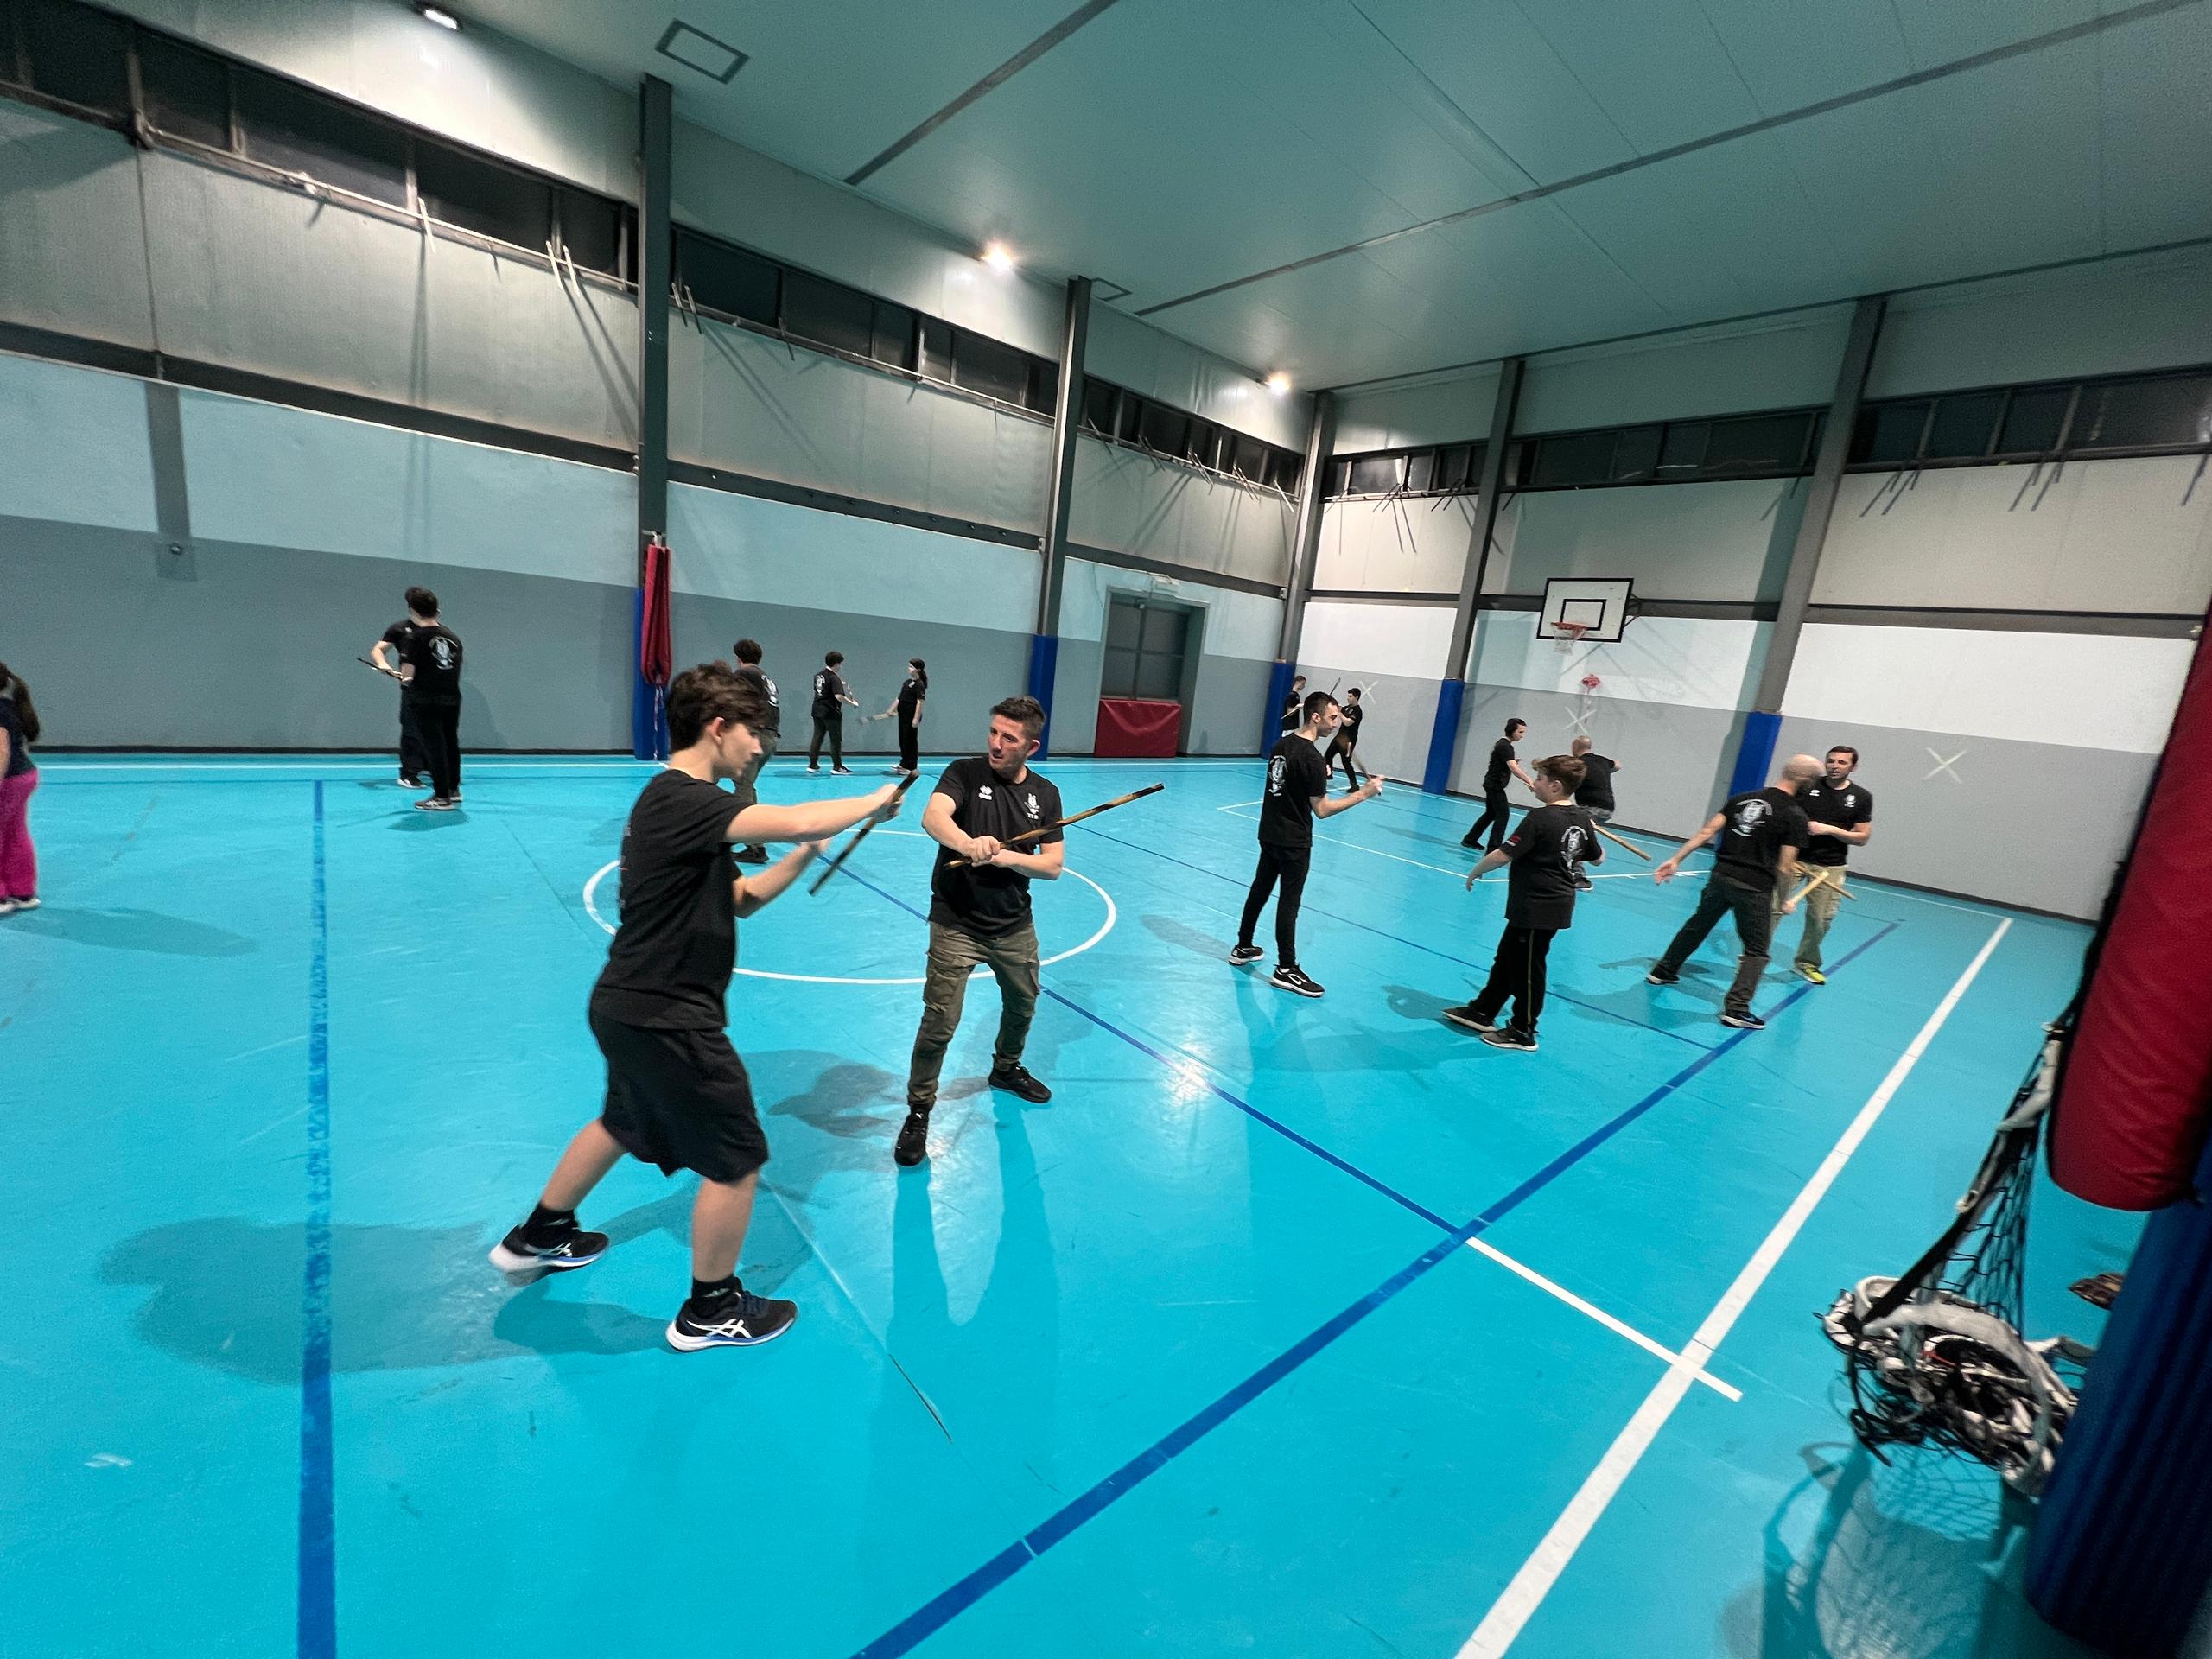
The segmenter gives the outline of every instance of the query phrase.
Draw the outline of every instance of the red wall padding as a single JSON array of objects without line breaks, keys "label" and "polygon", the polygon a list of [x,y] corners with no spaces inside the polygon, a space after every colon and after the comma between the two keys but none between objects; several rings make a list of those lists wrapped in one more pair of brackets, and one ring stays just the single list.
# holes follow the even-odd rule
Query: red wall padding
[{"label": "red wall padding", "polygon": [[2158,1209],[2189,1195],[2212,1116],[2212,643],[2201,639],[2107,934],[2082,1009],[2054,1110],[2050,1155],[2053,1176],[2066,1190],[2097,1204],[2129,1211]]},{"label": "red wall padding", "polygon": [[1177,702],[1111,697],[1100,698],[1093,753],[1101,757],[1173,757],[1176,753],[1183,707]]}]

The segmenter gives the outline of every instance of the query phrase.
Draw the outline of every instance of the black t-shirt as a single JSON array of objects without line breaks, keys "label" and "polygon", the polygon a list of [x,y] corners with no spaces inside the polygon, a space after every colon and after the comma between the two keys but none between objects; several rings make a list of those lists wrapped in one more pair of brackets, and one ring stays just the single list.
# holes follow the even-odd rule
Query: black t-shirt
[{"label": "black t-shirt", "polygon": [[737,810],[733,797],[714,784],[669,768],[649,782],[632,808],[622,842],[620,925],[591,999],[592,1012],[626,1024],[656,1028],[721,1028],[727,1021],[726,995],[736,957],[734,880],[738,874],[726,835]]},{"label": "black t-shirt", "polygon": [[1303,700],[1302,695],[1294,692],[1287,696],[1280,715],[1279,730],[1281,735],[1289,735],[1300,722],[1300,714]]},{"label": "black t-shirt", "polygon": [[845,683],[836,669],[825,666],[816,673],[813,684],[812,714],[817,718],[827,720],[841,715],[842,700],[848,694]]},{"label": "black t-shirt", "polygon": [[[1872,822],[1872,794],[1853,780],[1837,789],[1828,785],[1824,778],[1802,789],[1797,797],[1808,819],[1847,830]],[[1802,858],[1805,863],[1836,867],[1846,863],[1850,843],[1831,836],[1811,836]]]},{"label": "black t-shirt", "polygon": [[1483,783],[1485,791],[1503,790],[1506,787],[1510,775],[1508,764],[1516,758],[1516,747],[1508,740],[1502,738],[1493,744]]},{"label": "black t-shirt", "polygon": [[769,709],[769,715],[760,735],[773,735],[780,734],[780,709],[776,684],[758,665],[741,664],[734,670],[736,675],[758,685],[765,695]]},{"label": "black t-shirt", "polygon": [[1612,759],[1592,753],[1580,757],[1585,766],[1585,779],[1574,793],[1575,803],[1582,807],[1611,811],[1616,807],[1611,779],[1618,765]]},{"label": "black t-shirt", "polygon": [[1505,913],[1509,925],[1561,930],[1571,925],[1577,890],[1573,878],[1576,862],[1602,862],[1603,847],[1585,807],[1563,803],[1537,808],[1527,812],[1502,847],[1511,857]]},{"label": "black t-shirt", "polygon": [[[952,801],[954,825],[970,836],[989,836],[1003,842],[1064,817],[1059,792],[1051,782],[1029,769],[1020,783],[1008,783],[994,772],[987,757],[975,755],[950,764],[932,791]],[[950,868],[956,853],[940,845],[932,874],[930,920],[990,935],[1008,931],[1026,921],[1031,914],[1030,878],[1021,872],[998,867]],[[1065,840],[1064,832],[1055,830],[1015,849],[1027,854]]]},{"label": "black t-shirt", "polygon": [[1721,809],[1724,821],[1716,856],[1716,873],[1741,885],[1770,889],[1774,886],[1780,851],[1784,846],[1803,850],[1808,839],[1806,815],[1792,793],[1772,786],[1729,798]]},{"label": "black t-shirt", "polygon": [[20,776],[35,769],[21,721],[20,712],[12,695],[0,693],[0,732],[4,732],[9,741],[9,753],[4,775],[10,778]]},{"label": "black t-shirt", "polygon": [[1327,794],[1327,766],[1314,742],[1294,732],[1280,740],[1270,754],[1257,838],[1264,843],[1291,849],[1310,849],[1313,837],[1312,801]]},{"label": "black t-shirt", "polygon": [[1342,704],[1343,720],[1336,740],[1346,748],[1354,747],[1357,741],[1360,723],[1363,718],[1363,707],[1356,703]]},{"label": "black t-shirt", "polygon": [[396,624],[383,635],[384,641],[395,646],[403,664],[413,667],[413,677],[403,683],[404,694],[418,702],[428,706],[456,703],[461,700],[461,678],[463,649],[460,638],[441,624],[418,625],[410,620]]},{"label": "black t-shirt", "polygon": [[926,696],[926,681],[917,677],[910,676],[902,682],[897,697],[897,705],[899,726],[903,729],[912,728],[916,710]]}]

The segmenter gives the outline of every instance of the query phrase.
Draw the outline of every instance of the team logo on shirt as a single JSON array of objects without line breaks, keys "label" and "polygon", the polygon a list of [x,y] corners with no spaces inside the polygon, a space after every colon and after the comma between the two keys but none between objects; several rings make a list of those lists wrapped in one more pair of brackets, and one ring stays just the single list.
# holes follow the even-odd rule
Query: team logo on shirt
[{"label": "team logo on shirt", "polygon": [[1732,826],[1735,833],[1745,836],[1754,835],[1772,813],[1770,804],[1763,799],[1755,798],[1743,804],[1737,810]]},{"label": "team logo on shirt", "polygon": [[1277,755],[1270,758],[1268,778],[1268,794],[1272,797],[1280,797],[1283,791],[1287,764],[1286,756]]},{"label": "team logo on shirt", "polygon": [[983,800],[990,800],[994,798],[993,791],[990,786],[987,785],[978,787],[977,793],[978,798]]},{"label": "team logo on shirt", "polygon": [[457,659],[456,643],[441,635],[431,640],[431,654],[437,666],[444,670],[450,670],[455,666]]},{"label": "team logo on shirt", "polygon": [[1595,846],[1594,838],[1589,836],[1580,824],[1569,823],[1562,832],[1562,855],[1569,865],[1586,861]]},{"label": "team logo on shirt", "polygon": [[761,678],[766,689],[767,700],[772,707],[779,707],[777,689],[774,681],[763,674]]},{"label": "team logo on shirt", "polygon": [[1039,816],[1039,805],[1038,797],[1032,792],[1026,799],[1026,809],[1028,816],[1034,819]]}]

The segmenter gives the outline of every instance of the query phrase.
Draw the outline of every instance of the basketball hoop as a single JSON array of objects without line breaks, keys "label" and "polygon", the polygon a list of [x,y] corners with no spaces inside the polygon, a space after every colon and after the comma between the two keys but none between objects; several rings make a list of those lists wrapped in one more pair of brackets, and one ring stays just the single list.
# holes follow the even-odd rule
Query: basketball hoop
[{"label": "basketball hoop", "polygon": [[1568,655],[1583,642],[1585,635],[1590,631],[1588,624],[1560,620],[1554,624],[1555,648],[1560,654]]}]

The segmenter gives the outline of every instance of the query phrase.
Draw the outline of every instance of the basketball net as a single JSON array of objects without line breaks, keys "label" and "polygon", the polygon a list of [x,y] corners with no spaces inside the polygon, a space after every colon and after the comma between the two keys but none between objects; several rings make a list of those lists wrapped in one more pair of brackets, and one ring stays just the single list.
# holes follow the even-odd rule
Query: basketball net
[{"label": "basketball net", "polygon": [[[1603,682],[1596,673],[1585,673],[1580,680],[1580,694],[1571,722],[1580,734],[1589,735],[1589,722],[1595,711],[1597,700],[1596,692]],[[1571,657],[1583,643],[1589,630],[1587,625],[1562,620],[1555,623],[1555,649],[1562,657]]]}]

